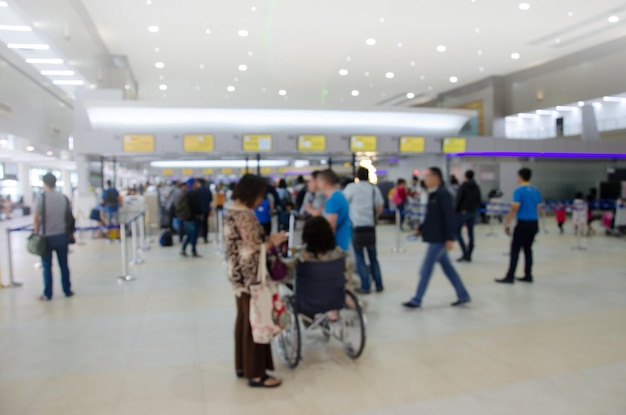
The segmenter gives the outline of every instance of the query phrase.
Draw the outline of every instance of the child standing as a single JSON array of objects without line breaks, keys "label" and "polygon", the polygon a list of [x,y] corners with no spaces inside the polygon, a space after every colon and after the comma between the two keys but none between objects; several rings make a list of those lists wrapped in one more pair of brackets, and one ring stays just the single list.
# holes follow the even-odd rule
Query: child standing
[{"label": "child standing", "polygon": [[555,211],[555,217],[560,231],[560,235],[564,233],[564,229],[563,227],[566,221],[567,216],[566,211],[565,205],[563,203],[559,203],[556,208]]}]

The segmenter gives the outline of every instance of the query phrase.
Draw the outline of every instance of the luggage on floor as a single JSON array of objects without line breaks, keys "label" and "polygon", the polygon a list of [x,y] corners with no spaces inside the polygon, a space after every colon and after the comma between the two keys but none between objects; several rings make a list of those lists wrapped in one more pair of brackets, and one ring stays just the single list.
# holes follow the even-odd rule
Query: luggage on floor
[{"label": "luggage on floor", "polygon": [[115,240],[120,239],[120,229],[118,228],[110,228],[112,229],[108,229],[108,238],[112,240]]},{"label": "luggage on floor", "polygon": [[159,242],[160,246],[165,247],[169,247],[173,245],[173,241],[172,232],[169,230],[165,230],[160,237]]}]

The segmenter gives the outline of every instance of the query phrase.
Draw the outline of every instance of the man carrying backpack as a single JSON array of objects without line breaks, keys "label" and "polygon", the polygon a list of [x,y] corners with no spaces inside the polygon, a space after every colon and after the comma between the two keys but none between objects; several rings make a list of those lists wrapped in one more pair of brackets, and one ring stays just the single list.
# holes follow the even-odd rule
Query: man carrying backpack
[{"label": "man carrying backpack", "polygon": [[105,223],[108,226],[112,226],[119,225],[119,209],[122,204],[122,199],[118,191],[112,184],[111,180],[107,180],[107,189],[103,191],[101,204],[103,208],[104,213]]},{"label": "man carrying backpack", "polygon": [[198,190],[201,185],[199,181],[192,178],[187,181],[187,188],[181,196],[176,205],[176,215],[183,224],[185,232],[185,236],[182,247],[181,255],[187,257],[186,247],[191,244],[191,253],[193,258],[201,258],[197,251],[197,245],[198,233],[200,225],[200,219],[202,215],[202,211],[199,197]]}]

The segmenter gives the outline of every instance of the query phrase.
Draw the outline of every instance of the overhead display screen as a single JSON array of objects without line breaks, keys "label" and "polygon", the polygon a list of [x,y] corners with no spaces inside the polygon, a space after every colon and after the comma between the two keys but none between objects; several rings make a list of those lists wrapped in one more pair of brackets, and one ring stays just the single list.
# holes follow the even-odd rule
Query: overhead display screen
[{"label": "overhead display screen", "polygon": [[350,142],[350,152],[375,152],[377,149],[377,136],[352,136]]},{"label": "overhead display screen", "polygon": [[443,141],[443,145],[442,152],[445,154],[461,153],[466,151],[466,138],[445,138]]},{"label": "overhead display screen", "polygon": [[424,153],[425,149],[425,137],[410,137],[406,136],[400,138],[400,147],[399,149],[401,153]]},{"label": "overhead display screen", "polygon": [[152,135],[141,135],[129,134],[123,136],[123,152],[129,153],[148,152],[155,152],[155,137]]},{"label": "overhead display screen", "polygon": [[326,150],[326,137],[323,135],[299,135],[298,140],[297,150],[300,152],[322,152]]},{"label": "overhead display screen", "polygon": [[184,135],[183,140],[183,148],[185,152],[210,152],[214,151],[214,139],[213,135]]},{"label": "overhead display screen", "polygon": [[272,150],[272,135],[244,135],[243,140],[243,151],[250,152],[268,152]]}]

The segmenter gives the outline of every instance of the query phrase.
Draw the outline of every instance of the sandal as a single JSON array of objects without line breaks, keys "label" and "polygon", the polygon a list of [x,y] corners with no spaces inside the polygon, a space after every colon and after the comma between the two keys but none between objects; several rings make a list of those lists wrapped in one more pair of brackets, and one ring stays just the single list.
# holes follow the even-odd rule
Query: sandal
[{"label": "sandal", "polygon": [[248,382],[249,386],[253,388],[275,388],[281,386],[282,382],[283,381],[280,381],[275,384],[267,384],[266,382],[271,379],[272,380],[276,380],[276,379],[270,376],[266,375],[262,377],[261,377],[259,381],[255,381],[251,379]]}]

